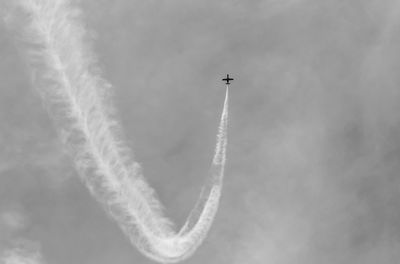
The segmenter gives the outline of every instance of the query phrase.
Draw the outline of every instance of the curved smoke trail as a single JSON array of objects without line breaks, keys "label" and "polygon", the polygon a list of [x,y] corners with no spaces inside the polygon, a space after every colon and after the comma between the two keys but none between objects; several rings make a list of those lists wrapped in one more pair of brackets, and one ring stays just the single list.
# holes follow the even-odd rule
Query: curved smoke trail
[{"label": "curved smoke trail", "polygon": [[176,232],[170,221],[162,215],[162,207],[155,195],[154,191],[145,180],[141,173],[140,165],[133,159],[133,155],[124,145],[121,139],[121,130],[110,106],[108,93],[111,85],[100,76],[96,64],[96,60],[85,39],[85,31],[79,22],[80,11],[72,6],[69,0],[14,0],[11,5],[26,18],[18,30],[26,44],[28,57],[38,89],[56,122],[63,140],[74,158],[79,174],[94,197],[102,204],[135,246],[147,257],[160,262],[178,262],[190,256],[203,241],[211,225],[217,210],[221,192],[225,162],[227,139],[228,105],[228,88],[227,90],[218,133],[216,147],[209,178],[203,188],[198,201],[181,230]]}]

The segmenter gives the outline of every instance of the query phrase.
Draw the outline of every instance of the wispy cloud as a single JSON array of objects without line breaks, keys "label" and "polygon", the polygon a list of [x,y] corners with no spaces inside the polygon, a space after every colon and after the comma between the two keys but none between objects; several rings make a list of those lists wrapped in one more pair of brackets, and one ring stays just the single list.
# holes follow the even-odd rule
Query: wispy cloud
[{"label": "wispy cloud", "polygon": [[25,228],[29,225],[29,218],[26,214],[24,210],[20,205],[16,204],[10,205],[3,205],[0,212],[0,246],[4,243],[8,243],[14,239]]},{"label": "wispy cloud", "polygon": [[18,210],[9,210],[2,212],[0,215],[0,223],[1,225],[13,230],[19,230],[25,227],[26,225],[27,220],[25,216]]},{"label": "wispy cloud", "polygon": [[8,249],[4,250],[0,258],[1,264],[43,264],[45,263],[41,254],[40,245],[34,242],[25,240],[20,240],[15,243],[15,247]]}]

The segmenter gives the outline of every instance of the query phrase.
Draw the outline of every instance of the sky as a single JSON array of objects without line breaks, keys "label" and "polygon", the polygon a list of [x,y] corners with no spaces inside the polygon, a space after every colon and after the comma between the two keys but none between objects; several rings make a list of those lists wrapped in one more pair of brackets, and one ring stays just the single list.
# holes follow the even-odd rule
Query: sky
[{"label": "sky", "polygon": [[[180,226],[195,204],[212,159],[217,129],[226,87],[221,80],[227,73],[235,79],[230,87],[230,113],[226,172],[220,207],[208,237],[192,257],[182,262],[186,264],[284,264],[299,263],[354,264],[397,263],[400,258],[400,132],[400,54],[398,50],[400,39],[400,0],[380,0],[324,1],[314,0],[195,1],[80,0],[80,8],[104,77],[113,84],[113,100],[129,146],[142,166],[146,178],[166,208],[166,215]],[[141,255],[93,198],[78,177],[72,161],[58,137],[57,130],[32,83],[29,71],[15,35],[0,22],[0,256],[17,248],[39,262],[54,264],[102,264],[155,263]]]}]

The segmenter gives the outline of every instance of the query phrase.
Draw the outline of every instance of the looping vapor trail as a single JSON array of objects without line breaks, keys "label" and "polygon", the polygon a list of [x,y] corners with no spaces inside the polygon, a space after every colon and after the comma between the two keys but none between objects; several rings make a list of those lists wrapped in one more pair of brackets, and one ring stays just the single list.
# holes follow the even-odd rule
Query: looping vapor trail
[{"label": "looping vapor trail", "polygon": [[139,251],[151,259],[161,262],[177,262],[190,257],[205,238],[217,211],[221,193],[225,162],[227,141],[228,105],[228,87],[227,90],[218,133],[216,148],[209,175],[196,204],[180,231],[175,230],[170,220],[163,216],[162,207],[153,190],[148,184],[142,174],[140,165],[135,161],[132,153],[126,148],[121,139],[121,130],[109,101],[110,84],[99,75],[96,60],[85,38],[85,31],[79,22],[80,12],[76,7],[72,7],[70,0],[15,0],[11,5],[24,13],[27,19],[19,29],[22,37],[28,45],[27,56],[35,76],[38,89],[55,120],[63,140],[74,158],[79,174],[92,194],[104,207]]}]

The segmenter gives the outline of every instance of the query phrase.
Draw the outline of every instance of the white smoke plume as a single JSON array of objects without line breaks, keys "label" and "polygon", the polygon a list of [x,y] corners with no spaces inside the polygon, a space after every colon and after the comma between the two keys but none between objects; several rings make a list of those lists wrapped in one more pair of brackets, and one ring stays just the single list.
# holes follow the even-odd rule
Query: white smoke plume
[{"label": "white smoke plume", "polygon": [[204,239],[211,225],[217,210],[221,193],[225,162],[227,139],[228,105],[228,88],[226,95],[217,138],[216,148],[209,175],[203,188],[197,203],[181,230],[175,230],[170,220],[163,216],[162,207],[153,190],[148,184],[141,173],[141,167],[134,159],[133,154],[123,145],[121,130],[109,101],[111,85],[100,76],[95,57],[92,53],[85,35],[85,30],[80,23],[81,11],[72,5],[70,0],[19,0],[10,2],[11,9],[19,18],[17,23],[13,23],[9,16],[7,20],[20,35],[26,45],[27,55],[37,89],[41,95],[56,123],[65,144],[74,158],[78,172],[92,194],[104,207],[139,251],[151,259],[164,263],[181,261],[191,256]]}]

